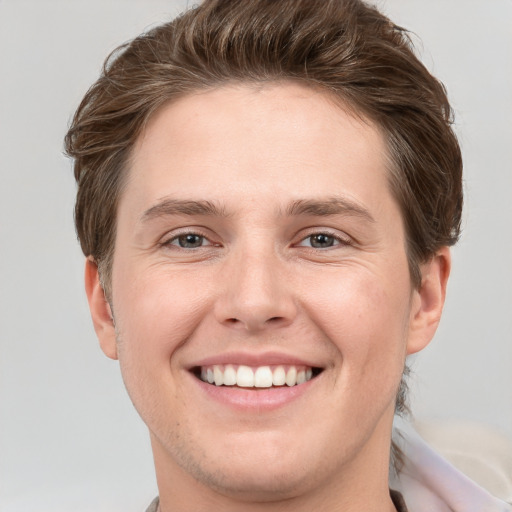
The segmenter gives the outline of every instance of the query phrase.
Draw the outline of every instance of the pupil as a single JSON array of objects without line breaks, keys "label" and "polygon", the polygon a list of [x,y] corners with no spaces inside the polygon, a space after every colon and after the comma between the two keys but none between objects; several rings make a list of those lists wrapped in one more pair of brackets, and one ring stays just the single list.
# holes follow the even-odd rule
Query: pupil
[{"label": "pupil", "polygon": [[313,235],[311,239],[311,243],[313,247],[321,248],[325,247],[329,247],[333,245],[334,239],[332,236],[325,234],[320,234],[316,235]]},{"label": "pupil", "polygon": [[180,246],[186,248],[192,248],[199,247],[202,245],[202,241],[203,237],[193,234],[186,234],[188,235],[183,235],[179,237],[178,241]]}]

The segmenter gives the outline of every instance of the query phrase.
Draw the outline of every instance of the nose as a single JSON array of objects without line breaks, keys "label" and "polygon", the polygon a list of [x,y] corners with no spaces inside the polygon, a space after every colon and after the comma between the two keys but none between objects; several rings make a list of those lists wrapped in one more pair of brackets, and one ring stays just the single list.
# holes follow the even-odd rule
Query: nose
[{"label": "nose", "polygon": [[284,265],[275,254],[242,254],[236,255],[227,263],[222,276],[221,292],[218,296],[214,309],[217,320],[224,325],[249,332],[254,332],[271,328],[284,327],[292,323],[297,313],[297,308],[292,291],[290,279]]}]

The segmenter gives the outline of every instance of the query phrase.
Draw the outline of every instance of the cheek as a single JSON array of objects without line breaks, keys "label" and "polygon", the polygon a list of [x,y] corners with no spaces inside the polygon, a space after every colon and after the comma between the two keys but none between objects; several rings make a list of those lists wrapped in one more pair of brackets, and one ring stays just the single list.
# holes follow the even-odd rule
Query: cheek
[{"label": "cheek", "polygon": [[184,272],[166,272],[159,268],[151,268],[128,280],[120,276],[133,275],[119,266],[119,279],[113,282],[115,316],[118,335],[118,346],[119,358],[124,378],[131,379],[132,373],[140,379],[150,378],[154,382],[157,375],[164,379],[169,377],[169,368],[177,351],[192,335],[204,318],[205,314],[211,307],[209,303],[211,294],[207,287],[202,286]]},{"label": "cheek", "polygon": [[396,279],[377,279],[366,271],[342,274],[337,279],[325,280],[330,285],[310,291],[308,309],[310,315],[335,347],[342,359],[340,378],[345,378],[353,385],[358,384],[379,391],[379,387],[388,384],[394,389],[396,380],[400,377],[405,359],[409,310],[409,294],[410,286],[408,280],[396,275]]},{"label": "cheek", "polygon": [[126,389],[136,409],[152,431],[164,431],[172,433],[177,428],[177,421],[187,407],[183,400],[186,395],[180,387],[180,374],[183,370],[179,363],[180,348],[191,338],[211,306],[209,302],[210,290],[191,280],[184,272],[164,272],[156,267],[139,273],[130,280],[122,277],[135,275],[119,265],[118,280],[113,275],[113,295],[118,343],[118,355],[121,373]]}]

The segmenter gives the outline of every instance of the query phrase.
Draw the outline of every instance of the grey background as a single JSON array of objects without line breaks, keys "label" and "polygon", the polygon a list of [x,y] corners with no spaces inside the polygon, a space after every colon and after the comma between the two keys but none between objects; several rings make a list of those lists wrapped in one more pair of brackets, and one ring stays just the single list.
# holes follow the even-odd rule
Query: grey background
[{"label": "grey background", "polygon": [[[70,117],[84,93],[97,76],[104,57],[118,45],[152,25],[179,13],[186,1],[143,0],[0,0],[0,510],[8,512],[47,511],[142,511],[156,493],[149,443],[146,431],[125,394],[116,362],[106,359],[100,351],[89,318],[82,282],[83,259],[74,236],[72,221],[74,186],[70,163],[62,155],[62,140]],[[421,36],[420,49],[425,64],[446,83],[457,117],[457,128],[465,158],[466,209],[463,238],[454,252],[454,266],[444,318],[435,340],[413,363],[412,395],[415,417],[433,419],[467,419],[488,424],[512,436],[512,129],[512,2],[508,0],[383,0],[378,3],[396,21]]]}]

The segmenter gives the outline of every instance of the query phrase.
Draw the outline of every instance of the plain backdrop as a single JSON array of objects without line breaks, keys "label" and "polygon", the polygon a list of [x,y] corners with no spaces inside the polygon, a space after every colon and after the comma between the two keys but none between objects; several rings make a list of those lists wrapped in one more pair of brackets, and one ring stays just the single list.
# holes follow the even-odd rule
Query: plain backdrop
[{"label": "plain backdrop", "polygon": [[[90,321],[82,284],[83,260],[73,231],[72,214],[75,187],[69,161],[62,155],[62,140],[73,112],[89,85],[97,78],[104,57],[117,46],[151,26],[179,13],[187,2],[155,0],[0,0],[0,479],[0,510],[7,512],[60,511],[141,512],[157,493],[147,433],[124,391],[117,363],[106,359],[99,349]],[[464,419],[488,424],[512,437],[512,30],[512,0],[380,0],[379,5],[398,23],[412,30],[424,63],[446,84],[456,115],[456,125],[465,158],[466,206],[462,241],[454,251],[454,267],[443,321],[434,342],[413,362],[412,409],[419,419]]]}]

